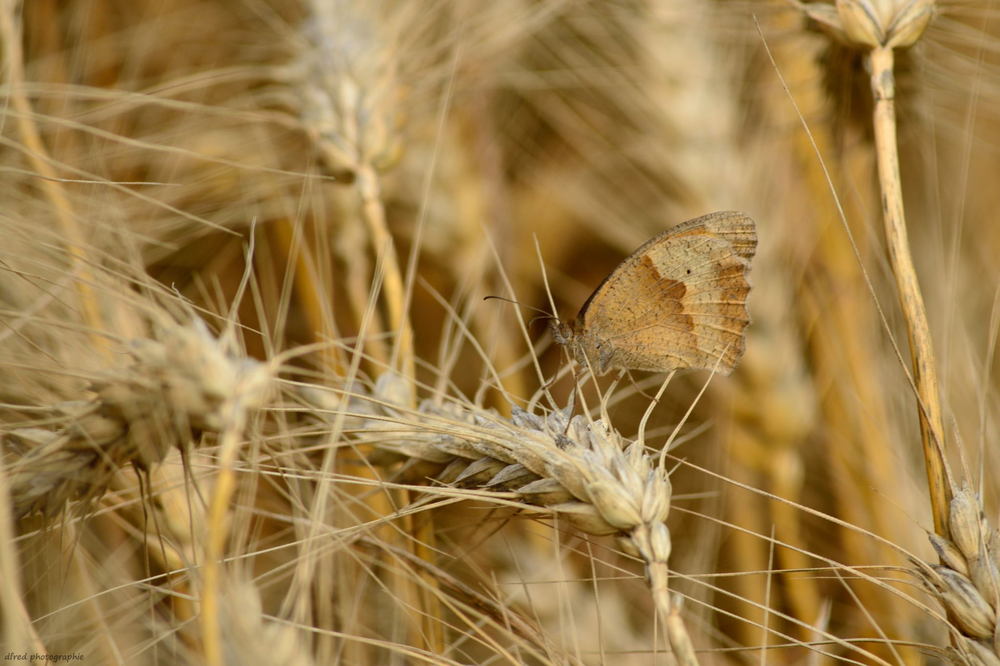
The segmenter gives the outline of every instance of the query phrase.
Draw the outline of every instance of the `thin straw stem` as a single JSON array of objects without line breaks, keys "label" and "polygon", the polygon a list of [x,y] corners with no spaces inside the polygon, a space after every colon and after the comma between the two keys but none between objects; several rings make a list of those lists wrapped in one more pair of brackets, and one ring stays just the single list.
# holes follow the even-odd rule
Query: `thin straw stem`
[{"label": "thin straw stem", "polygon": [[894,58],[892,48],[881,46],[873,49],[870,54],[872,90],[875,102],[874,127],[885,231],[891,265],[895,276],[900,303],[906,322],[917,395],[923,449],[935,531],[938,535],[947,536],[947,515],[952,489],[943,450],[943,431],[933,348],[923,300],[909,249],[903,204],[896,136],[896,124],[894,102]]},{"label": "thin straw stem", "polygon": [[65,248],[75,276],[74,284],[79,297],[85,320],[96,331],[89,335],[95,349],[104,354],[108,353],[107,341],[97,332],[103,328],[101,309],[93,289],[94,275],[89,265],[84,232],[79,227],[70,201],[63,190],[58,173],[52,165],[52,160],[34,120],[35,115],[24,90],[25,83],[23,54],[21,49],[22,41],[17,0],[4,0],[0,6],[0,34],[3,38],[4,73],[9,85],[8,100],[17,113],[18,126],[26,155],[38,175],[38,185],[52,204],[54,215],[65,243]]}]

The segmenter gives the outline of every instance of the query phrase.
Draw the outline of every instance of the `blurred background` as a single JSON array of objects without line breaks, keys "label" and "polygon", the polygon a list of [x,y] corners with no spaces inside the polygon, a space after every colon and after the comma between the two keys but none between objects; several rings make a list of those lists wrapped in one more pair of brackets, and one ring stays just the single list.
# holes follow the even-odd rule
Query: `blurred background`
[{"label": "blurred background", "polygon": [[[305,345],[288,376],[321,385],[338,383],[361,348],[360,376],[373,380],[390,367],[414,374],[422,387],[418,398],[446,395],[509,414],[568,363],[532,307],[551,313],[546,274],[558,317],[568,322],[604,276],[643,241],[676,223],[718,209],[743,210],[759,224],[747,353],[733,377],[712,379],[673,449],[673,585],[688,597],[684,619],[705,663],[826,659],[934,661],[948,641],[941,613],[902,596],[922,598],[907,555],[930,558],[930,518],[904,329],[885,253],[871,130],[872,102],[864,60],[789,2],[760,0],[404,2],[244,0],[8,0],[3,3],[4,54],[0,303],[9,325],[0,353],[4,404],[24,406],[71,401],[118,361],[112,340],[141,336],[143,302],[188,303],[217,332],[234,313],[247,355],[262,360]],[[922,40],[897,54],[897,108],[904,194],[911,242],[938,354],[950,462],[982,490],[987,519],[996,520],[998,291],[1000,267],[1000,44],[994,3],[943,2]],[[481,592],[529,623],[547,649],[523,663],[652,663],[657,639],[641,567],[616,551],[613,540],[586,538],[485,505],[462,503],[434,511],[439,576]],[[57,520],[23,519],[17,529],[26,610],[49,650],[83,650],[94,663],[196,663],[198,650],[174,601],[145,596],[151,566],[138,506],[107,505],[107,498],[68,537]],[[366,580],[366,593],[339,586],[310,622],[329,644],[297,626],[308,653],[350,663],[409,663],[405,625],[379,617],[387,572],[341,553],[338,581]],[[241,543],[265,617],[286,617],[280,593],[295,565],[301,527],[276,527],[268,516],[284,510],[279,491],[246,485],[240,507],[259,522]],[[661,447],[709,378],[692,371],[675,378],[647,428],[646,443]],[[615,428],[632,437],[660,379],[638,372],[609,410]],[[466,645],[448,619],[440,619],[449,658],[462,663],[509,663],[497,646]],[[174,487],[185,507],[181,461],[170,459]],[[356,461],[338,470],[343,475],[381,475]],[[551,390],[567,401],[572,383],[565,373]],[[253,280],[238,300],[249,257]],[[273,439],[297,437],[292,424]]]}]

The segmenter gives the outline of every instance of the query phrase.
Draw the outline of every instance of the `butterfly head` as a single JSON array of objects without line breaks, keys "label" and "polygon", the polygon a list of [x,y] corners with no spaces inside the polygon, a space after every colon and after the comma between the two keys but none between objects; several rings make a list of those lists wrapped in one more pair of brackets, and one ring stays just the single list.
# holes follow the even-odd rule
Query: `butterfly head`
[{"label": "butterfly head", "polygon": [[575,337],[574,327],[561,321],[557,318],[553,317],[549,322],[551,333],[554,339],[558,344],[571,347]]},{"label": "butterfly head", "polygon": [[603,375],[611,369],[614,352],[613,346],[585,329],[577,318],[572,324],[567,324],[555,319],[550,322],[553,340],[567,348],[580,366],[592,368],[596,372]]}]

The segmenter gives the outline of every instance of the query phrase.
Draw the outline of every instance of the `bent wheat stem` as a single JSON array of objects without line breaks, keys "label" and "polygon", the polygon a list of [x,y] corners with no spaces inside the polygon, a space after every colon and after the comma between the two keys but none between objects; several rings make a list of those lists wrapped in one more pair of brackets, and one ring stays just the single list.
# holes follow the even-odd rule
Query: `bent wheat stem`
[{"label": "bent wheat stem", "polygon": [[894,67],[893,49],[881,45],[870,53],[872,91],[875,99],[874,124],[879,178],[882,191],[883,216],[890,260],[895,277],[900,303],[906,322],[917,395],[924,456],[935,531],[939,535],[947,535],[947,512],[952,490],[943,448],[944,440],[938,384],[932,340],[918,280],[910,253],[905,221],[896,137]]}]

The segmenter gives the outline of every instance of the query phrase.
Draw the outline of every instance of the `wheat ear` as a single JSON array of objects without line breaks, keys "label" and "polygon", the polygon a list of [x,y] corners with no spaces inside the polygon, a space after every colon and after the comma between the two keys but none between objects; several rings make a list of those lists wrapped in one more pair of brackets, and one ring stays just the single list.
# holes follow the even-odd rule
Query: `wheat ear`
[{"label": "wheat ear", "polygon": [[[513,406],[509,420],[496,412],[464,403],[424,400],[413,410],[404,379],[393,373],[386,373],[378,378],[370,395],[354,394],[346,401],[355,421],[350,426],[363,443],[374,445],[373,462],[383,465],[402,463],[397,472],[402,479],[514,493],[516,498],[591,535],[617,535],[624,548],[644,561],[653,598],[675,655],[684,664],[698,663],[668,586],[668,562],[671,550],[670,532],[665,522],[670,509],[671,485],[668,474],[646,451],[642,440],[627,440],[602,420],[591,420],[581,415],[571,416],[573,405],[541,415]],[[320,399],[326,408],[336,409],[338,405]],[[313,402],[320,397],[311,391]]]},{"label": "wheat ear", "polygon": [[134,340],[127,346],[128,366],[93,384],[86,398],[33,410],[33,424],[8,430],[3,437],[3,452],[14,513],[19,516],[35,512],[54,518],[71,500],[93,499],[102,495],[121,468],[131,464],[145,470],[162,461],[172,446],[185,447],[200,431],[221,432],[225,427],[224,407],[234,392],[239,392],[246,406],[259,406],[265,401],[270,377],[268,366],[235,354],[211,334],[202,320],[195,318],[183,326],[164,315],[156,318],[150,338]]},{"label": "wheat ear", "polygon": [[1000,666],[1000,622],[997,617],[1000,606],[1000,532],[991,527],[983,514],[979,497],[967,486],[956,490],[949,504],[948,523],[948,536],[928,535],[941,563],[933,566],[914,560],[926,586],[938,599],[944,608],[953,627],[951,652],[956,663]]}]

